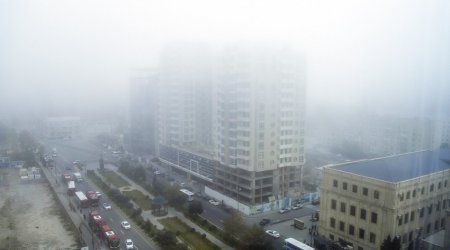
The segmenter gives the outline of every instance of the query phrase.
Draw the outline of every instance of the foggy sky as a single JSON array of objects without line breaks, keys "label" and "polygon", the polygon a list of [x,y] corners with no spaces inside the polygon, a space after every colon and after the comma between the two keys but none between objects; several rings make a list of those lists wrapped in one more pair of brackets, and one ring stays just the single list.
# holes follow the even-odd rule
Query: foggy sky
[{"label": "foggy sky", "polygon": [[169,41],[197,41],[210,43],[215,46],[242,41],[272,41],[286,43],[304,52],[307,57],[307,107],[312,110],[316,107],[334,107],[362,109],[372,112],[423,114],[449,111],[450,25],[450,2],[445,0],[427,1],[410,0],[392,1],[198,1],[121,1],[114,0],[96,1],[65,1],[57,0],[31,1],[0,1],[0,115],[28,112],[38,114],[44,110],[48,114],[71,114],[84,111],[123,110],[127,103],[130,72],[133,68],[156,67],[159,50]]}]

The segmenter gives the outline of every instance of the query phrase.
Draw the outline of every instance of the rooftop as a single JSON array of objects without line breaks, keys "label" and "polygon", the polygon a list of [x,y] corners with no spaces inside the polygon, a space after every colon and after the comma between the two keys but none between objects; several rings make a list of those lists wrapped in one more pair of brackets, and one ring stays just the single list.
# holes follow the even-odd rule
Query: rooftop
[{"label": "rooftop", "polygon": [[346,163],[330,167],[332,168],[341,171],[364,176],[388,182],[398,182],[416,178],[422,176],[450,169],[450,149],[440,149],[438,150],[433,150],[423,151],[387,157]]}]

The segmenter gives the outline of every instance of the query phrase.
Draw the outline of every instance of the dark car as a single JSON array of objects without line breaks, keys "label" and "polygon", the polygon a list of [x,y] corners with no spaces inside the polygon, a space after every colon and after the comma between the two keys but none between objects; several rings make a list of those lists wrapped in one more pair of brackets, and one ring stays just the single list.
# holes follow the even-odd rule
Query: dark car
[{"label": "dark car", "polygon": [[271,220],[266,218],[265,218],[261,220],[259,224],[262,226],[264,226],[270,223]]}]

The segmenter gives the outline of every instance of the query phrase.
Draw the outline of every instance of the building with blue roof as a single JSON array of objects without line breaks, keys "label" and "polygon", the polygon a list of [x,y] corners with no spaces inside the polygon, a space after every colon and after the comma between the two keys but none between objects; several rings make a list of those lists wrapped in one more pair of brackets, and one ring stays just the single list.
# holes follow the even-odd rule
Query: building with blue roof
[{"label": "building with blue roof", "polygon": [[450,149],[446,148],[416,152],[380,158],[350,162],[323,167],[323,177],[320,189],[321,195],[319,233],[332,240],[343,240],[355,249],[379,249],[384,239],[388,237],[400,237],[403,249],[419,245],[421,239],[439,231],[443,229],[445,224],[445,212],[450,206]]}]

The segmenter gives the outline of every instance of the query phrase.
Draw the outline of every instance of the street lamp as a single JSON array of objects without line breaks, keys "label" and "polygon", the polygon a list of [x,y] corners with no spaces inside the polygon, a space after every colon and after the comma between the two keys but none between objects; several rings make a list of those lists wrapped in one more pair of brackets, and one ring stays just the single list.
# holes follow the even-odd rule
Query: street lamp
[{"label": "street lamp", "polygon": [[236,194],[237,200],[237,209],[239,212],[239,193],[242,189],[238,186],[236,186],[236,190],[237,190]]}]

